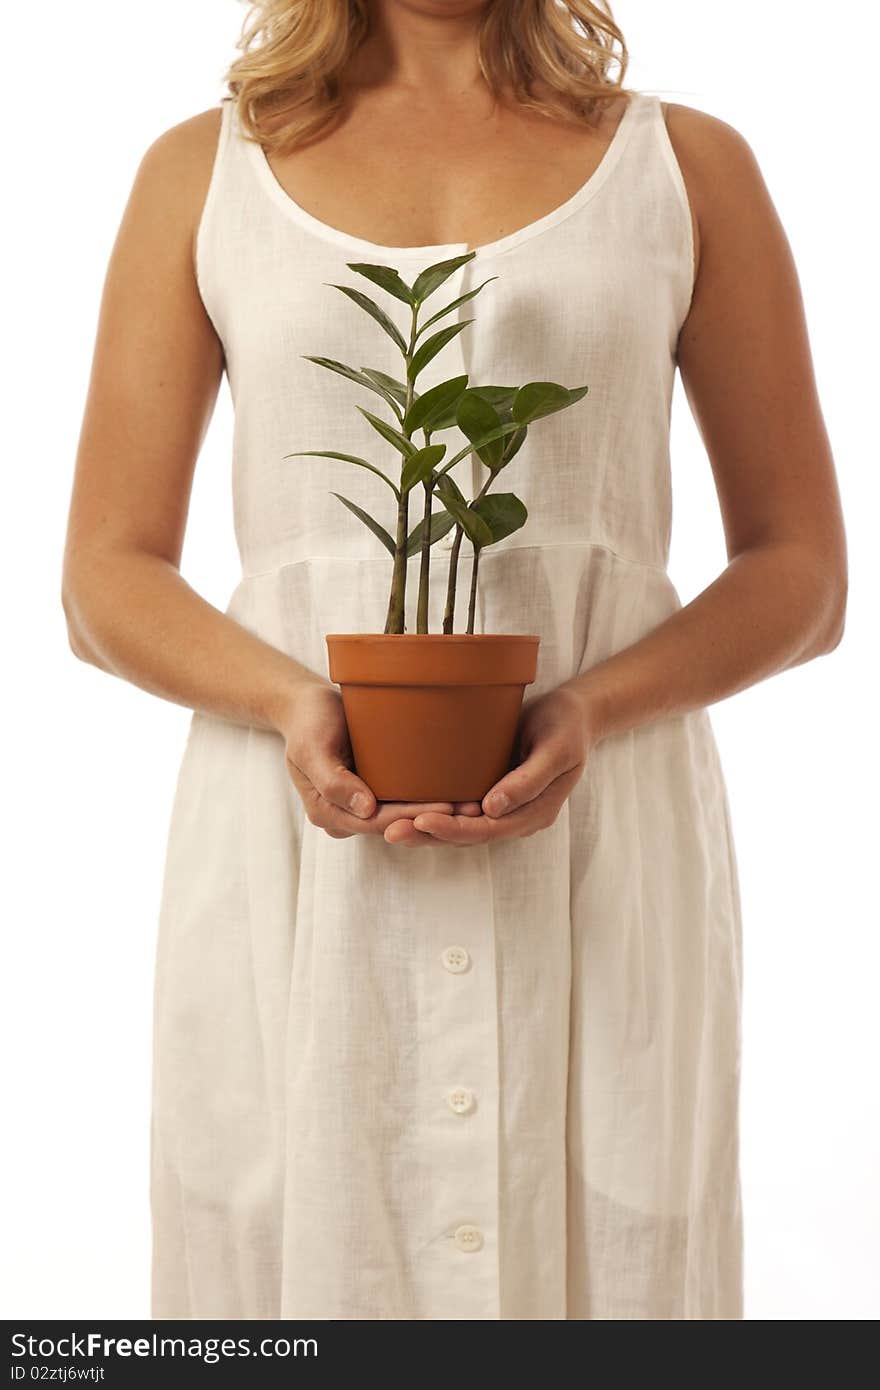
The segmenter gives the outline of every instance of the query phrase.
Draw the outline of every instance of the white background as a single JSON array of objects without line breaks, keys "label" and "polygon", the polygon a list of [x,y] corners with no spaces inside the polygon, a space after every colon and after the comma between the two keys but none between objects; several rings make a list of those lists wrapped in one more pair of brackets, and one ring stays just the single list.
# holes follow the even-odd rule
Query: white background
[{"label": "white background", "polygon": [[[162,130],[216,103],[245,9],[235,0],[151,0],[150,5],[43,0],[39,49],[24,31],[15,40],[40,60],[7,63],[3,140],[7,213],[2,221],[5,330],[2,336],[4,404],[5,806],[3,1049],[8,1128],[1,1158],[5,1258],[2,1317],[145,1317],[149,1315],[148,1143],[152,967],[163,857],[173,785],[190,713],[76,661],[69,651],[60,601],[60,568],[70,484],[106,262],[138,161]],[[876,1252],[880,1244],[878,1094],[877,699],[878,372],[878,227],[869,203],[880,131],[870,69],[880,37],[873,7],[860,6],[843,30],[820,3],[764,3],[758,15],[693,0],[625,0],[614,7],[632,52],[626,83],[716,114],[745,134],[759,160],[799,266],[821,396],[837,462],[848,528],[851,584],[846,636],[833,655],[783,673],[710,708],[728,782],[741,880],[745,944],[745,1044],[742,1110],[749,1319],[872,1319],[880,1315]],[[725,566],[722,530],[707,460],[678,381],[673,422],[675,522],[671,575],[686,603]],[[199,462],[184,560],[184,575],[221,609],[239,574],[230,514],[230,408],[226,383]]]}]

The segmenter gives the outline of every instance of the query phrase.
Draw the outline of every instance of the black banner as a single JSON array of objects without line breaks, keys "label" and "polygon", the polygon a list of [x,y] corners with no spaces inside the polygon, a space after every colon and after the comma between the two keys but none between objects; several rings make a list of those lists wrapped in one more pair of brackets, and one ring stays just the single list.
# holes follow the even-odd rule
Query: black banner
[{"label": "black banner", "polygon": [[395,1372],[424,1371],[424,1363],[407,1361],[408,1352],[433,1351],[436,1358],[427,1367],[438,1367],[451,1356],[462,1373],[474,1368],[470,1353],[492,1352],[494,1370],[501,1370],[508,1355],[519,1369],[527,1367],[530,1338],[516,1337],[512,1346],[506,1333],[503,1347],[481,1343],[475,1322],[457,1322],[452,1342],[448,1328],[408,1324],[392,1327],[386,1322],[359,1322],[342,1326],[337,1322],[191,1320],[179,1321],[80,1319],[72,1321],[38,1320],[4,1320],[6,1358],[5,1383],[11,1387],[50,1384],[57,1386],[155,1387],[167,1373],[185,1386],[286,1385],[291,1390],[301,1376],[309,1384],[321,1365],[335,1372],[354,1369],[357,1378],[386,1377]]}]

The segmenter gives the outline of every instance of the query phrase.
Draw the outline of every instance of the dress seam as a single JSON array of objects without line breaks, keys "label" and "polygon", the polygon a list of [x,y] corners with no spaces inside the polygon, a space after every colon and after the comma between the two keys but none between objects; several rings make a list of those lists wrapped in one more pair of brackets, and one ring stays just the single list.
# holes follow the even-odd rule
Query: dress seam
[{"label": "dress seam", "polygon": [[[627,565],[653,570],[669,578],[668,567],[655,562],[640,560],[627,556],[600,542],[588,541],[560,541],[509,546],[494,554],[501,554],[527,550],[580,549],[598,549]],[[295,566],[315,561],[365,562],[384,561],[384,557],[309,554],[293,560],[286,561],[263,570],[242,573],[239,583],[270,577]]]}]

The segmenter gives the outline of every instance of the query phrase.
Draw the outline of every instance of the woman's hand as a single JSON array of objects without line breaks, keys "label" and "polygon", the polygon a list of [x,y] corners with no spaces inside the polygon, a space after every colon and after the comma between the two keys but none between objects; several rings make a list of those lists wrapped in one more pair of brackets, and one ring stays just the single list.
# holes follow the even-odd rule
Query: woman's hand
[{"label": "woman's hand", "polygon": [[398,820],[384,833],[388,843],[413,844],[415,835],[424,834],[444,843],[461,846],[483,844],[496,840],[528,836],[551,825],[583,773],[589,752],[599,737],[584,695],[571,685],[564,685],[524,703],[518,731],[517,756],[522,760],[490,789],[480,802],[456,803],[449,812],[423,806],[411,820]]},{"label": "woman's hand", "polygon": [[414,846],[438,843],[432,835],[412,830],[413,817],[422,812],[452,813],[454,806],[450,801],[404,803],[400,802],[378,802],[368,785],[351,770],[351,749],[341,695],[335,686],[317,677],[297,684],[276,724],[285,740],[286,761],[290,776],[301,797],[308,820],[334,838],[347,838],[355,834],[383,834],[389,826],[395,824],[407,830],[406,844]]}]

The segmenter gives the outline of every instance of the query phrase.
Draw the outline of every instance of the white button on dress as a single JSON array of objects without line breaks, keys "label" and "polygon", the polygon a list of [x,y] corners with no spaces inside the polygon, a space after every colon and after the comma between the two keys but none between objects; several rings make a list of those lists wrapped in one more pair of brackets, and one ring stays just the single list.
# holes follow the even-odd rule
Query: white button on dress
[{"label": "white button on dress", "polygon": [[482,1232],[475,1226],[470,1224],[462,1224],[454,1231],[454,1240],[457,1247],[464,1253],[473,1253],[479,1251],[484,1244]]},{"label": "white button on dress", "polygon": [[458,1087],[448,1093],[446,1098],[449,1106],[456,1114],[465,1115],[471,1112],[475,1105],[475,1098],[472,1091],[464,1087]]},{"label": "white button on dress", "polygon": [[[194,712],[180,766],[168,836],[156,962],[152,1135],[153,1319],[729,1319],[742,1317],[738,1136],[740,981],[739,897],[725,786],[708,712],[702,709],[603,739],[552,825],[530,836],[461,848],[440,844],[411,851],[368,833],[336,840],[310,821],[289,775],[281,734]],[[538,676],[525,698],[538,697],[641,639],[682,607],[667,570],[671,517],[669,410],[676,376],[675,345],[693,293],[693,243],[687,195],[656,96],[636,93],[592,177],[552,213],[478,249],[425,304],[433,312],[489,282],[443,323],[472,318],[418,377],[420,391],[461,373],[474,385],[518,385],[542,379],[590,389],[574,407],[538,421],[493,490],[516,493],[528,509],[527,525],[480,553],[475,632],[539,634]],[[234,412],[233,512],[243,572],[226,608],[231,619],[327,680],[327,633],[382,633],[391,574],[388,550],[338,499],[337,492],[393,528],[394,497],[370,470],[293,451],[326,450],[365,458],[391,475],[401,461],[356,407],[389,416],[383,398],[307,358],[310,354],[400,377],[402,360],[391,338],[333,284],[357,288],[407,330],[408,307],[348,268],[350,263],[395,267],[410,285],[425,266],[464,255],[466,244],[386,248],[325,224],[289,198],[228,100],[196,243],[197,289],[221,344]],[[442,633],[449,561],[440,561],[430,583],[429,632]],[[464,633],[474,550],[462,542],[454,633]],[[488,474],[474,455],[452,471],[463,494],[473,500]],[[416,560],[407,587],[407,631],[416,632]]]},{"label": "white button on dress", "polygon": [[468,952],[463,946],[449,946],[443,949],[441,957],[444,967],[451,973],[463,973],[470,967],[470,957]]}]

